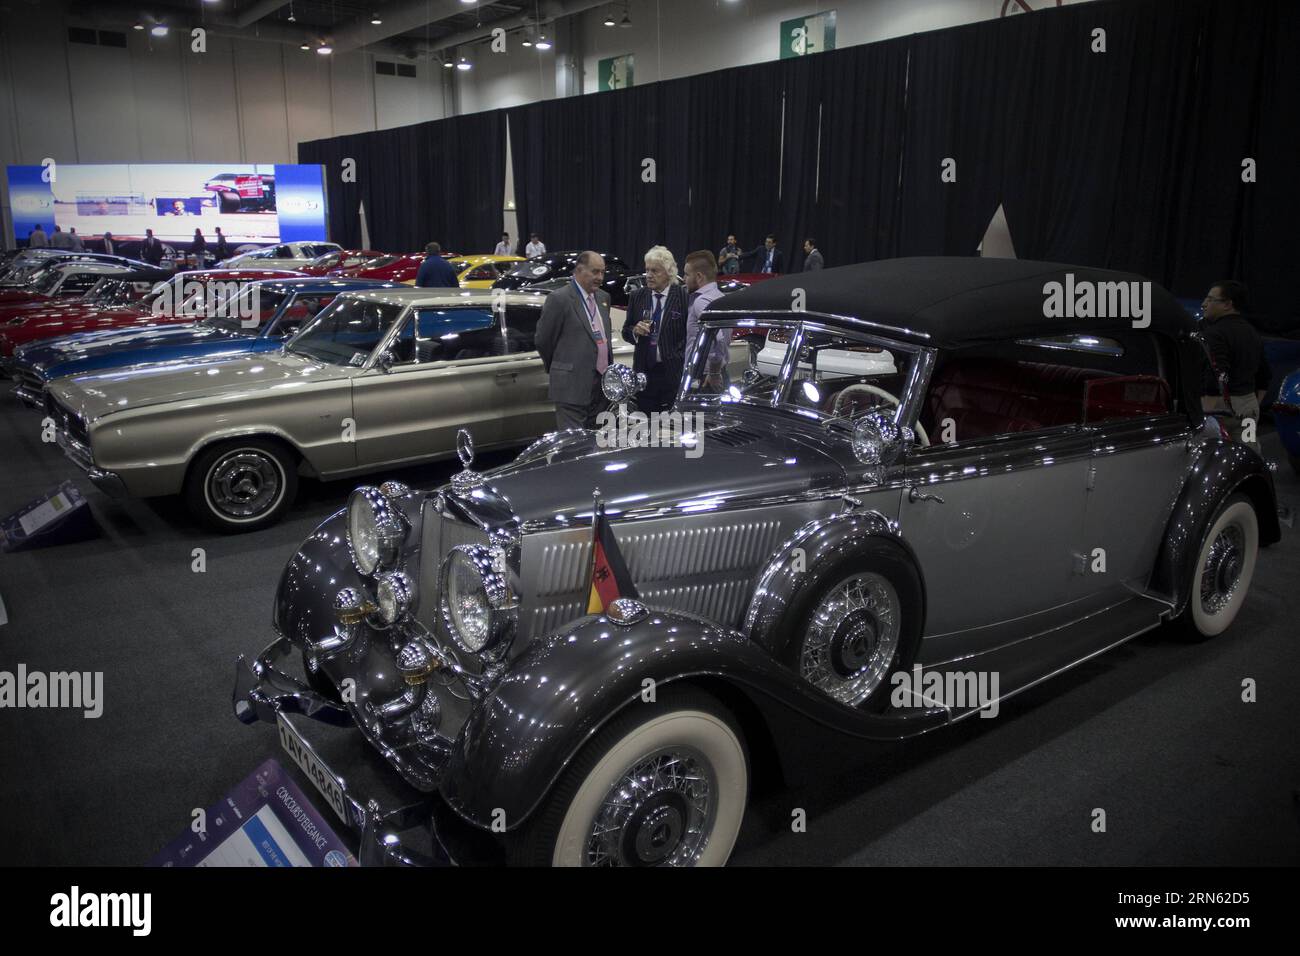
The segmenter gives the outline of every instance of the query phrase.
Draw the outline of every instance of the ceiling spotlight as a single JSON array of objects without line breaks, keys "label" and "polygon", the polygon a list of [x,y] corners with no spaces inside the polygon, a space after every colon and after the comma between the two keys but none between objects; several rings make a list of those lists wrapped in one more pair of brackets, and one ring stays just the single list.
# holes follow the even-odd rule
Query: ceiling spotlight
[{"label": "ceiling spotlight", "polygon": [[164,37],[168,35],[169,29],[166,24],[157,24],[151,28],[150,33],[156,37]]},{"label": "ceiling spotlight", "polygon": [[456,65],[456,69],[463,71],[469,71],[473,66],[462,56]]},{"label": "ceiling spotlight", "polygon": [[607,14],[603,22],[604,26],[609,27],[614,27],[617,25],[616,22],[611,14]]},{"label": "ceiling spotlight", "polygon": [[145,28],[142,23],[135,23],[132,28],[137,31],[143,31]]},{"label": "ceiling spotlight", "polygon": [[529,34],[526,33],[521,45],[524,47],[533,47],[533,42]]},{"label": "ceiling spotlight", "polygon": [[300,46],[300,50],[306,51],[310,51],[311,49],[310,45],[306,43],[302,43]]},{"label": "ceiling spotlight", "polygon": [[621,28],[629,28],[633,26],[629,12],[625,11],[622,19],[618,25]]},{"label": "ceiling spotlight", "polygon": [[325,45],[320,45],[316,50],[317,53],[321,55],[328,55],[332,53],[332,47]]},{"label": "ceiling spotlight", "polygon": [[544,35],[539,35],[535,45],[538,50],[549,50],[552,46],[550,41],[546,39]]},{"label": "ceiling spotlight", "polygon": [[371,24],[376,26],[381,25],[383,21],[380,17],[377,12],[372,14],[370,21]]}]

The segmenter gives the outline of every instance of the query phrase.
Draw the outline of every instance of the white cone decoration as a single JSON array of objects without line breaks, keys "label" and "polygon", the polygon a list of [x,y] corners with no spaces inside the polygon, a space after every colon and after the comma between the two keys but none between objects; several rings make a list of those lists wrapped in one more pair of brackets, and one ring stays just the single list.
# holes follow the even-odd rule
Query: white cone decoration
[{"label": "white cone decoration", "polygon": [[984,257],[1001,258],[1017,258],[1003,206],[999,204],[977,249],[977,253]]},{"label": "white cone decoration", "polygon": [[360,223],[361,245],[362,250],[371,248],[367,221],[364,206],[364,200],[359,205],[359,217]]}]

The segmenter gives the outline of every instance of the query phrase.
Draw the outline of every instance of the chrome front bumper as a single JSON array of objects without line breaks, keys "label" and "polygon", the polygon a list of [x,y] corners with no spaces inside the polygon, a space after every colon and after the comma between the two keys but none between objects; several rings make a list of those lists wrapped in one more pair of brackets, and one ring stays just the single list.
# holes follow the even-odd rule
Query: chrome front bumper
[{"label": "chrome front bumper", "polygon": [[443,830],[455,827],[449,811],[436,794],[424,793],[407,784],[364,737],[346,708],[311,689],[301,675],[301,655],[288,639],[281,637],[274,641],[252,662],[242,655],[237,659],[232,703],[235,717],[245,724],[283,720],[341,787],[349,812],[348,828],[360,838],[358,858],[362,865],[435,866],[456,864],[456,853],[444,839]]},{"label": "chrome front bumper", "polygon": [[129,494],[124,483],[116,473],[100,469],[95,466],[89,448],[69,435],[65,430],[60,428],[55,431],[56,442],[59,447],[70,460],[85,472],[92,483],[101,491],[113,498],[127,498]]}]

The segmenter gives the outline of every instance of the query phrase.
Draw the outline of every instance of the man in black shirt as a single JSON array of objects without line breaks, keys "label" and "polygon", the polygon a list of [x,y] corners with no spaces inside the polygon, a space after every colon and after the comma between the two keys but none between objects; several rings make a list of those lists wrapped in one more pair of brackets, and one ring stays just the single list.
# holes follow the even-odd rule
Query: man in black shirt
[{"label": "man in black shirt", "polygon": [[1206,411],[1228,412],[1225,422],[1235,439],[1251,438],[1246,443],[1257,452],[1261,451],[1257,436],[1260,413],[1260,401],[1268,387],[1270,372],[1264,356],[1263,344],[1257,332],[1241,311],[1246,308],[1247,290],[1243,283],[1224,279],[1214,284],[1202,303],[1202,336],[1213,364],[1206,377],[1203,402]]}]

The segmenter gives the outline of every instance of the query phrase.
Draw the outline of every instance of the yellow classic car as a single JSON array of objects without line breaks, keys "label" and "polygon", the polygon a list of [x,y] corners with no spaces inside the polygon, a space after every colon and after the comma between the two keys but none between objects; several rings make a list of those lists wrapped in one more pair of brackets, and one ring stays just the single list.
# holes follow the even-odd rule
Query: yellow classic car
[{"label": "yellow classic car", "polygon": [[487,289],[515,263],[525,261],[522,257],[516,256],[488,255],[472,255],[448,259],[449,263],[456,272],[461,288]]}]

